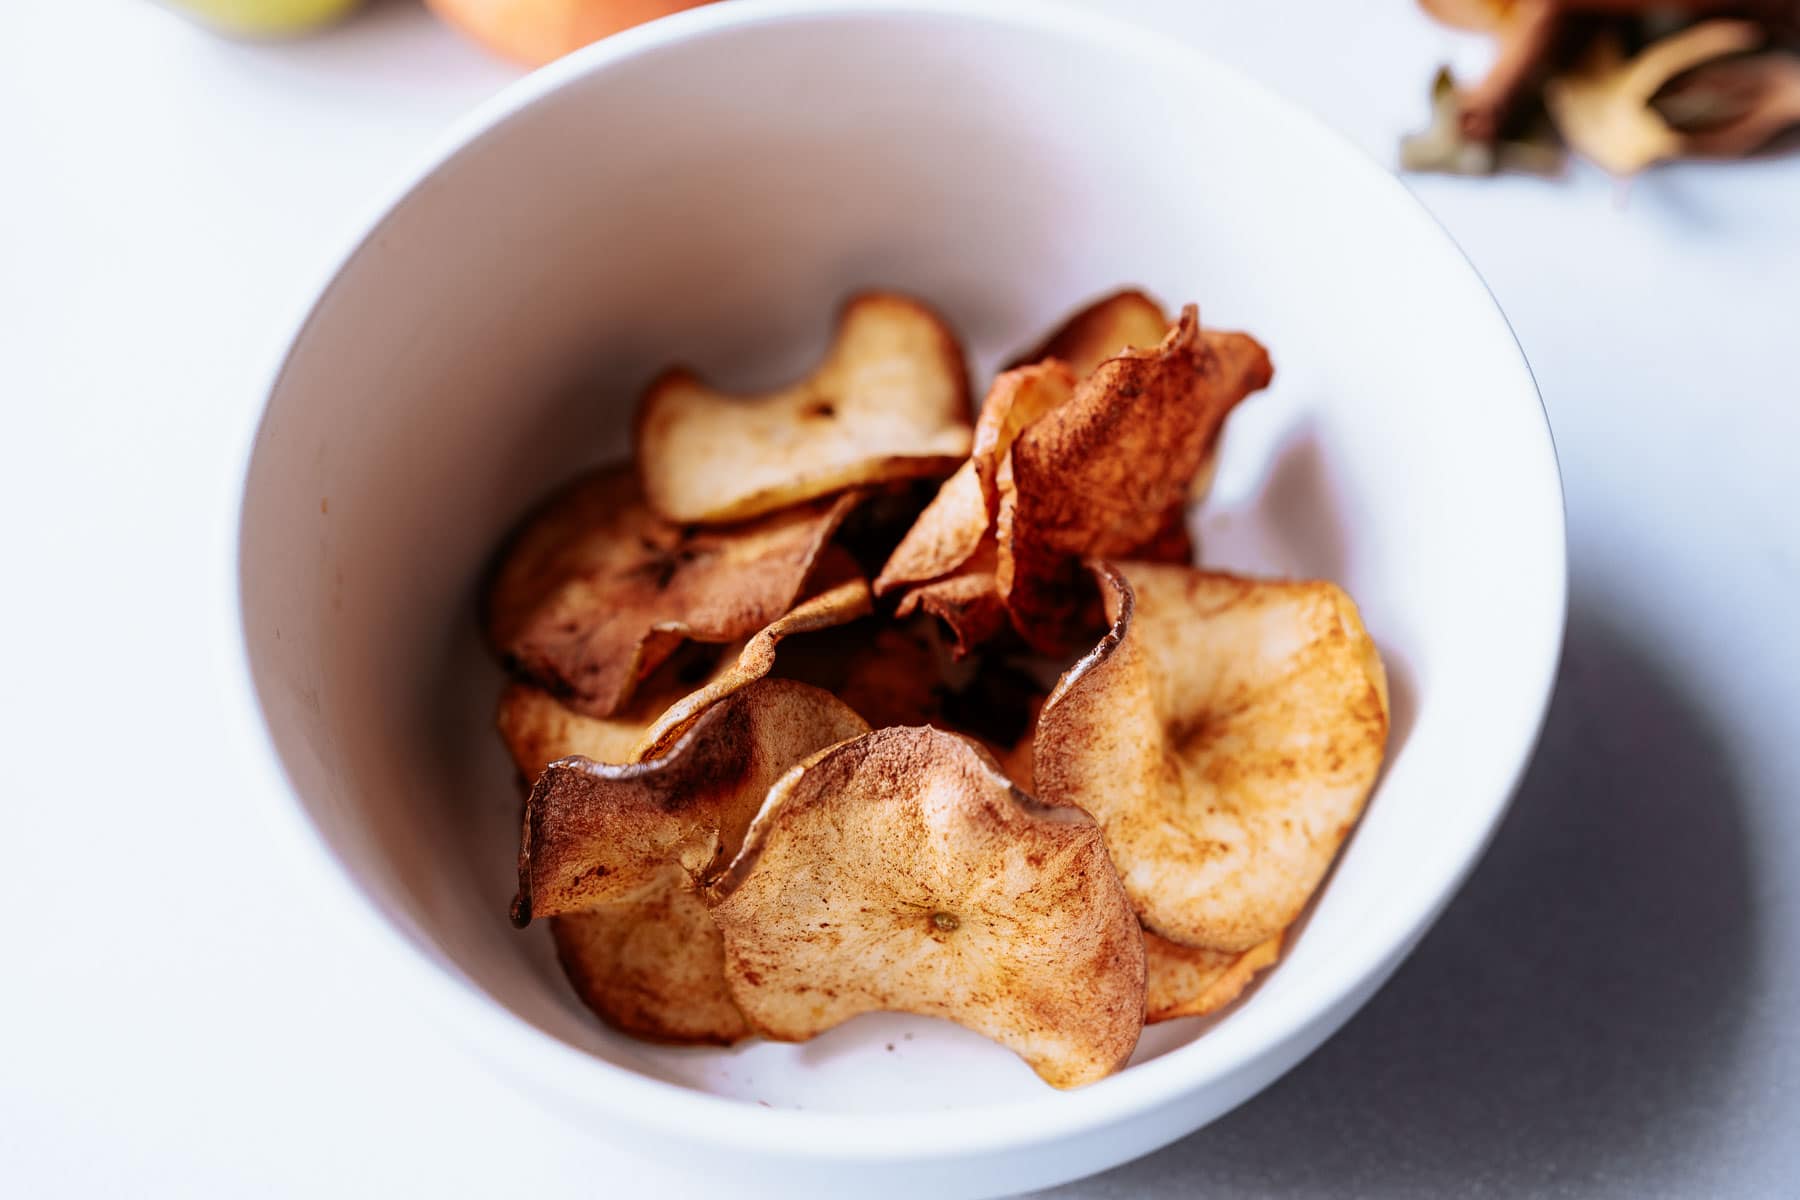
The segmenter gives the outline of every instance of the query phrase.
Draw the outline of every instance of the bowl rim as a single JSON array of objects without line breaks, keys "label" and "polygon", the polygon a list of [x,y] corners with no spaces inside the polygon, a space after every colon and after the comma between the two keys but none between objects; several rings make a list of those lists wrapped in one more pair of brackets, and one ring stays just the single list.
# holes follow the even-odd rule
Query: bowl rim
[{"label": "bowl rim", "polygon": [[[1567,610],[1566,508],[1548,415],[1517,337],[1473,264],[1433,214],[1387,168],[1307,109],[1184,41],[1060,0],[740,0],[685,10],[590,45],[502,88],[435,137],[368,209],[342,254],[332,260],[278,355],[233,473],[223,559],[231,613],[226,694],[246,772],[303,873],[314,880],[313,897],[352,941],[406,980],[433,1013],[507,1076],[528,1076],[629,1126],[655,1129],[675,1139],[698,1138],[730,1151],[832,1162],[923,1162],[1016,1150],[1131,1121],[1242,1071],[1323,1025],[1318,1041],[1359,1008],[1434,922],[1482,855],[1509,806],[1541,734],[1560,661]],[[1512,767],[1493,789],[1487,812],[1463,844],[1448,847],[1413,875],[1406,901],[1384,909],[1355,954],[1340,949],[1319,962],[1320,984],[1282,999],[1244,1007],[1229,1018],[1244,1029],[1229,1053],[1205,1036],[1084,1088],[989,1105],[899,1113],[838,1113],[759,1106],[656,1079],[573,1047],[515,1014],[402,929],[333,850],[304,807],[278,751],[252,674],[241,562],[246,502],[260,436],[296,353],[353,263],[411,197],[472,143],[577,79],[666,47],[755,27],[859,15],[948,17],[1076,38],[1133,57],[1207,73],[1247,102],[1273,111],[1336,155],[1343,169],[1372,177],[1458,258],[1485,295],[1489,334],[1511,342],[1521,388],[1537,401],[1543,454],[1558,494],[1539,569],[1553,598],[1530,702],[1501,731]]]}]

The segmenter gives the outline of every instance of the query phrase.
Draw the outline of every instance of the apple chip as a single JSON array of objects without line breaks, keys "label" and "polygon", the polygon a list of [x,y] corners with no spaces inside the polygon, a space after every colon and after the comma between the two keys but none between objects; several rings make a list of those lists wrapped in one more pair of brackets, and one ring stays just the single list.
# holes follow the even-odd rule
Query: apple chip
[{"label": "apple chip", "polygon": [[704,900],[680,868],[669,867],[629,900],[604,904],[554,918],[550,924],[558,958],[577,994],[589,1008],[623,1032],[654,1041],[675,1044],[729,1045],[749,1035],[749,1028],[730,997],[723,976],[723,943]]},{"label": "apple chip", "polygon": [[827,588],[754,635],[732,661],[726,664],[701,687],[667,707],[655,720],[647,724],[634,748],[633,759],[652,759],[666,752],[697,719],[717,703],[769,675],[775,664],[778,645],[787,636],[834,627],[867,615],[872,605],[868,583],[857,575]]},{"label": "apple chip", "polygon": [[1153,347],[1163,340],[1172,324],[1161,306],[1142,291],[1128,288],[1097,300],[1072,315],[1039,346],[1020,357],[1015,366],[1054,358],[1066,364],[1078,379],[1086,378],[1106,360],[1126,350]]},{"label": "apple chip", "polygon": [[729,528],[697,530],[670,525],[644,507],[630,469],[612,468],[590,474],[555,496],[516,534],[487,595],[486,614],[490,641],[508,664],[582,714],[603,718],[618,712],[640,680],[670,656],[684,641],[729,642],[756,632],[790,609],[836,528],[856,501],[853,495],[829,498]]},{"label": "apple chip", "polygon": [[1160,563],[1095,567],[1112,628],[1100,644],[1065,674],[1040,713],[1034,744],[1034,784],[1047,802],[1080,806],[1100,823],[1127,893],[1146,927],[1174,942],[1241,953],[1275,937],[1300,915],[1362,810],[1381,764],[1388,727],[1387,690],[1381,662],[1351,599],[1331,583],[1261,581]]},{"label": "apple chip", "polygon": [[1144,1015],[1144,942],[1095,825],[1079,810],[1041,808],[1012,786],[989,757],[964,738],[929,728],[889,728],[823,751],[788,774],[773,788],[736,861],[718,885],[714,916],[725,938],[727,984],[752,1027],[780,1041],[806,1040],[864,1011],[900,1011],[949,1019],[984,1034],[1018,1053],[1043,1079],[1058,1087],[1077,1087],[1119,1070],[1137,1043]]},{"label": "apple chip", "polygon": [[995,581],[992,551],[977,558],[985,559],[956,574],[912,587],[902,598],[896,609],[896,616],[903,619],[920,610],[941,621],[952,636],[955,656],[962,658],[1007,629],[1007,613]]},{"label": "apple chip", "polygon": [[1280,934],[1243,952],[1220,951],[1181,945],[1145,931],[1147,978],[1146,1023],[1157,1023],[1182,1017],[1210,1015],[1234,1001],[1261,971],[1274,964],[1280,956],[1283,938]]},{"label": "apple chip", "polygon": [[527,788],[552,761],[578,756],[602,763],[629,763],[643,756],[636,751],[646,731],[668,707],[728,671],[732,663],[720,659],[719,647],[689,643],[641,683],[627,704],[610,718],[590,717],[572,710],[540,686],[522,682],[510,683],[502,694],[495,723]]},{"label": "apple chip", "polygon": [[[1172,323],[1160,305],[1141,290],[1129,289],[1106,296],[1077,312],[1035,349],[1020,358],[1021,364],[1051,358],[1066,363],[1077,379],[1085,379],[1107,359],[1127,350],[1155,347],[1167,334]],[[1247,354],[1264,354],[1257,341],[1242,333],[1202,329],[1201,342],[1226,361],[1224,373],[1228,378],[1245,368],[1234,361]],[[1213,435],[1188,489],[1188,499],[1196,502],[1205,498],[1216,474],[1222,429]]]},{"label": "apple chip", "polygon": [[951,475],[908,530],[883,567],[873,586],[876,594],[882,596],[899,586],[943,577],[959,568],[974,554],[989,531],[991,519],[972,460],[968,460]]},{"label": "apple chip", "polygon": [[653,716],[644,716],[638,705],[651,697],[639,696],[628,712],[609,718],[588,717],[569,709],[548,692],[532,684],[514,682],[503,692],[496,723],[522,778],[528,783],[537,779],[553,761],[575,755],[600,763],[620,764],[634,761],[634,750]]},{"label": "apple chip", "polygon": [[1054,651],[1073,639],[1084,597],[1078,582],[1082,557],[1123,554],[1154,539],[1181,503],[1224,419],[1241,399],[1267,384],[1273,374],[1266,353],[1247,335],[1236,335],[1217,347],[1201,338],[1196,308],[1189,305],[1165,339],[1151,350],[1130,350],[1101,364],[1077,389],[1074,398],[1024,429],[1000,469],[997,585],[1015,627],[1034,647]]},{"label": "apple chip", "polygon": [[720,393],[684,370],[668,371],[651,386],[637,416],[636,457],[651,507],[671,521],[733,522],[844,489],[888,481],[948,475],[970,450],[970,400],[965,364],[957,338],[937,315],[919,301],[893,294],[869,293],[854,298],[842,312],[832,348],[812,375],[789,388],[750,397]]},{"label": "apple chip", "polygon": [[550,764],[537,780],[526,803],[519,856],[519,892],[513,907],[514,922],[522,927],[535,917],[558,915],[638,896],[674,864],[695,877],[734,855],[747,825],[773,782],[808,754],[868,730],[862,719],[828,692],[792,680],[760,680],[726,697],[699,716],[661,757],[618,766],[569,757]]},{"label": "apple chip", "polygon": [[999,501],[997,480],[1000,464],[1020,431],[1039,417],[1069,400],[1076,380],[1065,365],[1053,362],[1014,369],[997,378],[983,406],[976,425],[970,457],[945,483],[896,548],[874,584],[878,597],[899,586],[941,579],[961,569],[975,557],[991,533]]},{"label": "apple chip", "polygon": [[961,659],[1008,629],[1008,616],[996,582],[997,548],[993,538],[989,535],[959,569],[947,576],[911,586],[902,596],[895,610],[896,617],[903,619],[921,611],[938,620],[951,635],[954,656]]}]

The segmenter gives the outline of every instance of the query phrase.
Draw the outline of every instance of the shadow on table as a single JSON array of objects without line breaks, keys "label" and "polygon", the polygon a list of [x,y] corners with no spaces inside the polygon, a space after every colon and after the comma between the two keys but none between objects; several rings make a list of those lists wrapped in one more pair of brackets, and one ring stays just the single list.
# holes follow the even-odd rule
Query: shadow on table
[{"label": "shadow on table", "polygon": [[1343,1032],[1273,1088],[1207,1129],[1149,1158],[1069,1188],[1087,1197],[1156,1195],[1412,1196],[1545,1194],[1561,1188],[1630,1190],[1633,1179],[1673,1179],[1721,1104],[1735,1059],[1754,944],[1741,794],[1722,737],[1643,649],[1626,643],[1595,610],[1578,607],[1571,615],[1567,652],[1540,752],[1502,830],[1466,888],[1396,977]]}]

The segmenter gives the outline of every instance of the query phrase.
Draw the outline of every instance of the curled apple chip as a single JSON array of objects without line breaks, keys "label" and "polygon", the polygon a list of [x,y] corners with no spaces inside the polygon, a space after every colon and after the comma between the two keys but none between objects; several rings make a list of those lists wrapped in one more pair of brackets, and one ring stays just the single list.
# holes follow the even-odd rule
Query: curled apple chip
[{"label": "curled apple chip", "polygon": [[1076,378],[1064,364],[1052,362],[1016,368],[998,377],[984,402],[975,429],[970,457],[951,475],[893,552],[874,585],[878,597],[900,586],[941,579],[965,567],[989,539],[999,502],[997,480],[1000,464],[1020,431],[1043,414],[1069,400]]},{"label": "curled apple chip", "polygon": [[966,461],[950,476],[907,531],[882,568],[873,586],[877,595],[885,595],[895,588],[943,577],[963,566],[976,552],[991,529],[992,520],[980,486],[973,460]]},{"label": "curled apple chip", "polygon": [[[1051,358],[1065,362],[1078,379],[1085,379],[1107,359],[1126,350],[1154,347],[1166,336],[1172,323],[1160,305],[1141,290],[1127,289],[1099,299],[1074,314],[1035,349],[1020,357],[1019,364]],[[1233,362],[1247,355],[1264,354],[1256,340],[1240,332],[1201,329],[1201,341],[1225,361],[1225,375],[1229,377],[1244,369]],[[1200,465],[1189,484],[1187,498],[1197,502],[1207,496],[1216,473],[1223,429],[1218,430],[1209,441]]]},{"label": "curled apple chip", "polygon": [[731,527],[699,530],[671,525],[645,508],[629,467],[591,473],[551,499],[515,535],[486,596],[486,622],[490,642],[509,665],[585,716],[610,717],[627,702],[637,684],[686,641],[730,642],[756,632],[791,608],[836,528],[857,500],[852,494],[825,499]]},{"label": "curled apple chip", "polygon": [[1007,613],[996,584],[991,551],[984,562],[976,562],[966,569],[950,576],[914,586],[904,594],[895,611],[896,617],[905,618],[916,612],[923,612],[941,621],[952,637],[955,655],[963,658],[1007,629]]},{"label": "curled apple chip", "polygon": [[803,1041],[866,1011],[898,1011],[951,1019],[1008,1046],[1054,1087],[1077,1087],[1119,1070],[1137,1043],[1144,1015],[1144,942],[1095,825],[1076,809],[1041,808],[1011,784],[988,756],[964,738],[929,728],[887,728],[826,750],[793,770],[773,788],[737,859],[716,887],[715,919],[724,935],[726,979],[751,1027],[776,1040]]},{"label": "curled apple chip", "polygon": [[599,763],[621,764],[633,761],[635,748],[653,717],[637,711],[644,695],[633,701],[630,710],[610,718],[589,717],[568,708],[547,691],[532,684],[514,682],[502,693],[496,723],[521,777],[528,783],[537,779],[553,761],[575,755]]},{"label": "curled apple chip", "polygon": [[893,294],[869,293],[852,299],[842,312],[832,347],[812,375],[790,387],[750,397],[720,393],[684,370],[668,371],[650,387],[637,418],[636,455],[649,504],[667,519],[680,522],[736,521],[848,488],[896,480],[947,476],[970,451],[970,401],[965,363],[957,338],[937,315],[919,301]]},{"label": "curled apple chip", "polygon": [[1034,349],[1020,356],[1014,366],[1056,359],[1066,364],[1078,379],[1087,377],[1104,361],[1124,351],[1156,346],[1167,335],[1171,322],[1161,306],[1141,290],[1125,289],[1093,302],[1076,312]]},{"label": "curled apple chip", "polygon": [[1261,971],[1274,964],[1281,954],[1283,935],[1276,936],[1243,952],[1223,951],[1181,945],[1145,931],[1147,975],[1146,1023],[1157,1023],[1182,1017],[1210,1015],[1233,1002]]},{"label": "curled apple chip", "polygon": [[1177,943],[1220,951],[1243,952],[1275,937],[1299,916],[1361,812],[1382,762],[1389,717],[1384,669],[1351,599],[1333,583],[1262,581],[1161,563],[1095,567],[1111,628],[1099,645],[1065,673],[1040,714],[1034,740],[1034,788],[1046,802],[1080,806],[1099,821],[1129,899],[1147,928]]},{"label": "curled apple chip", "polygon": [[920,611],[936,619],[950,633],[954,657],[963,658],[1008,630],[1008,614],[996,582],[997,547],[992,535],[985,537],[976,550],[954,573],[908,587],[895,607],[895,617],[904,619]]},{"label": "curled apple chip", "polygon": [[550,764],[537,780],[526,802],[518,863],[519,888],[512,919],[522,927],[535,917],[559,915],[636,897],[674,864],[693,878],[731,859],[770,786],[790,767],[815,751],[867,731],[867,724],[829,693],[796,681],[765,679],[751,684],[712,705],[658,758],[618,766],[569,757]]},{"label": "curled apple chip", "polygon": [[646,726],[633,748],[633,759],[651,759],[664,754],[697,719],[721,701],[769,675],[775,664],[778,646],[787,636],[835,627],[869,614],[872,604],[868,583],[858,575],[850,575],[805,601],[749,639],[735,658],[721,666],[704,685],[671,704]]},{"label": "curled apple chip", "polygon": [[495,723],[527,789],[552,761],[576,755],[600,763],[629,763],[643,757],[637,750],[645,732],[668,707],[721,676],[732,664],[720,658],[719,647],[689,643],[641,683],[626,705],[611,717],[591,717],[571,709],[546,690],[534,684],[514,681],[503,690]]},{"label": "curled apple chip", "polygon": [[1202,340],[1196,308],[1189,305],[1164,340],[1149,350],[1129,350],[1104,362],[1078,386],[1072,399],[1022,430],[1000,470],[997,585],[1015,627],[1035,647],[1053,651],[1073,639],[1084,591],[1078,584],[1081,558],[1124,554],[1154,539],[1182,503],[1222,422],[1237,402],[1268,383],[1273,374],[1266,353],[1248,337],[1221,352]]},{"label": "curled apple chip", "polygon": [[723,972],[723,943],[706,904],[686,873],[671,866],[631,897],[556,917],[550,923],[557,956],[576,993],[590,1009],[621,1031],[649,1040],[673,1044],[730,1045],[751,1032],[726,988]]}]

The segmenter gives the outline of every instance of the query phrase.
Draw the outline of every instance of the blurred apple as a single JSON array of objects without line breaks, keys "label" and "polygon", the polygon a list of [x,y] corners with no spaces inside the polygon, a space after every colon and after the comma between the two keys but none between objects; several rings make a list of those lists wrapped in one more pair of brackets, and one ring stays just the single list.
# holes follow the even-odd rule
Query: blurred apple
[{"label": "blurred apple", "polygon": [[699,6],[714,0],[425,0],[430,8],[492,51],[532,67],[546,63],[598,39],[667,14]]},{"label": "blurred apple", "polygon": [[230,34],[258,37],[276,37],[307,32],[337,19],[360,5],[363,0],[164,0],[173,7],[191,14],[212,27]]}]

